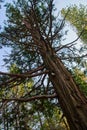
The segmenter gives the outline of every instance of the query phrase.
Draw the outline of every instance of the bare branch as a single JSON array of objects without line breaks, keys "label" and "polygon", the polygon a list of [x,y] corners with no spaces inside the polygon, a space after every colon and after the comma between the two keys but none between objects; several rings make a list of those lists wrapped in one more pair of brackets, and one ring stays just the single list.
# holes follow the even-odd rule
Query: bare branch
[{"label": "bare branch", "polygon": [[45,99],[50,98],[56,98],[58,96],[55,94],[51,95],[44,95],[34,96],[30,98],[8,98],[2,99],[2,102],[7,102],[5,101],[11,102],[9,101],[14,101],[27,102],[35,100]]},{"label": "bare branch", "polygon": [[53,39],[57,36],[60,31],[61,29],[62,31],[62,27],[63,28],[65,23],[64,23],[67,16],[70,10],[69,7],[67,11],[67,12],[61,23],[60,27],[56,30],[54,35],[52,36],[52,40]]},{"label": "bare branch", "polygon": [[78,39],[79,41],[79,39],[83,33],[84,31],[84,29],[83,29],[77,38],[73,41],[69,43],[66,44],[71,44],[77,41]]},{"label": "bare branch", "polygon": [[[64,48],[67,48],[67,45],[69,48],[69,45],[73,46],[74,45],[77,44],[74,42],[78,41],[84,31],[84,29],[83,29],[78,37],[73,41],[64,45],[60,47],[59,46],[57,50],[56,51],[56,52]],[[75,44],[73,44],[73,43],[74,43]],[[72,44],[72,45],[71,45],[71,44]]]},{"label": "bare branch", "polygon": [[47,74],[49,72],[47,70],[45,71],[34,74],[29,74],[29,71],[28,73],[18,74],[14,74],[2,72],[0,72],[0,75],[6,75],[12,77],[25,78],[27,77],[30,78],[44,74]]},{"label": "bare branch", "polygon": [[73,57],[71,56],[67,57],[61,59],[63,60],[72,59],[83,58],[87,56],[87,54],[84,54],[80,56],[75,56]]}]

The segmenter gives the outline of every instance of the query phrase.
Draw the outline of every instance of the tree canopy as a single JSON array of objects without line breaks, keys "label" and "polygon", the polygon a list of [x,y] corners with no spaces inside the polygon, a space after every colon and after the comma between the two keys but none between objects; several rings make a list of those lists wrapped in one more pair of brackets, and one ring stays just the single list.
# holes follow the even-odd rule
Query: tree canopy
[{"label": "tree canopy", "polygon": [[[5,4],[6,10],[7,21],[5,21],[4,29],[0,34],[0,45],[3,49],[3,47],[11,47],[11,53],[4,58],[5,63],[8,68],[8,72],[0,72],[0,81],[1,91],[0,95],[1,99],[0,102],[3,118],[0,120],[2,125],[4,122],[4,127],[11,128],[19,128],[20,130],[25,129],[39,129],[35,128],[35,124],[38,125],[38,120],[41,129],[49,128],[53,130],[51,123],[54,124],[56,130],[56,125],[51,118],[55,119],[56,116],[55,111],[59,106],[58,113],[61,109],[62,116],[56,117],[59,119],[64,119],[61,126],[58,122],[57,127],[58,129],[58,125],[62,129],[63,125],[65,129],[69,129],[67,124],[66,119],[60,117],[66,117],[71,130],[77,129],[78,130],[86,130],[87,126],[87,114],[86,110],[87,106],[87,102],[86,98],[82,93],[82,92],[78,86],[80,81],[78,76],[79,75],[72,74],[73,66],[75,63],[78,67],[82,57],[83,59],[85,56],[82,51],[80,51],[82,47],[78,49],[76,48],[77,44],[76,42],[79,37],[70,43],[62,44],[63,36],[67,33],[63,29],[65,25],[65,20],[70,12],[70,8],[65,12],[64,17],[60,19],[56,16],[55,11],[55,6],[53,0],[26,0],[20,1],[22,0],[18,0],[11,3],[13,4],[9,3]],[[73,79],[73,75],[76,78],[77,84]],[[35,122],[31,122],[33,118]],[[80,31],[81,32],[83,31],[83,27]],[[82,82],[81,86],[84,84]],[[81,33],[82,35],[83,38],[83,33]],[[28,125],[31,124],[31,126]]]},{"label": "tree canopy", "polygon": [[62,11],[62,16],[63,14],[64,16],[69,8],[69,12],[66,18],[66,20],[70,22],[72,26],[73,25],[76,29],[76,31],[78,35],[82,32],[82,33],[81,37],[80,37],[83,42],[86,43],[87,43],[87,34],[86,36],[87,32],[87,7],[83,5],[80,5],[79,7],[75,5],[73,6],[72,6],[68,8],[62,9],[61,13]]}]

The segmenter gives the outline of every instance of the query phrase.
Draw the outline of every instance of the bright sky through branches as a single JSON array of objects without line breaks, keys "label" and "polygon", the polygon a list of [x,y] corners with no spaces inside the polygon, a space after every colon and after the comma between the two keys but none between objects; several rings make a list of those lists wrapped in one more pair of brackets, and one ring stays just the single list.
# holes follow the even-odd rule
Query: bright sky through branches
[{"label": "bright sky through branches", "polygon": [[[58,11],[62,10],[61,9],[71,5],[74,5],[75,4],[79,6],[81,4],[87,5],[87,0],[61,0],[63,1],[59,0],[54,0],[54,2]],[[2,58],[3,60],[3,55],[6,55],[6,53],[9,53],[10,49],[6,48],[2,48],[4,49],[0,49],[0,71],[6,71],[6,68],[3,66],[2,65],[4,64]],[[70,28],[69,30],[70,30],[67,36],[67,37],[66,41],[63,42],[67,43],[70,42],[75,39],[76,39],[77,36],[75,32]],[[6,19],[5,14],[5,7],[3,6],[3,2],[0,10],[0,24],[2,28],[3,25],[3,21]],[[3,0],[6,2],[12,2],[12,0]]]}]

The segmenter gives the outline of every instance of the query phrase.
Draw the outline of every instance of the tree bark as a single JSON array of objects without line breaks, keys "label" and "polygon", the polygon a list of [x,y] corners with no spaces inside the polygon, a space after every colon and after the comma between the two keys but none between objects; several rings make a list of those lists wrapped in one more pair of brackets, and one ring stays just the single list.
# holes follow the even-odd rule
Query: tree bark
[{"label": "tree bark", "polygon": [[70,127],[70,130],[87,130],[87,100],[86,98],[80,90],[78,86],[77,87],[71,75],[64,66],[63,64],[60,60],[56,55],[54,51],[50,48],[46,50],[48,51],[43,53],[45,54],[42,54],[42,55],[44,62],[44,63],[46,67],[49,71],[49,76],[52,83],[55,89],[58,96],[58,98],[59,102],[64,114],[66,117]]},{"label": "tree bark", "polygon": [[44,64],[46,68],[49,72],[49,77],[56,91],[60,105],[63,111],[63,112],[67,119],[70,129],[71,130],[87,130],[87,100],[86,98],[80,90],[78,86],[75,83],[71,75],[67,70],[61,61],[58,57],[53,49],[50,44],[50,43],[45,40],[41,36],[37,28],[31,28],[30,24],[28,25],[29,24],[25,21],[26,26],[30,31],[33,39],[38,48],[40,54],[41,54]]}]

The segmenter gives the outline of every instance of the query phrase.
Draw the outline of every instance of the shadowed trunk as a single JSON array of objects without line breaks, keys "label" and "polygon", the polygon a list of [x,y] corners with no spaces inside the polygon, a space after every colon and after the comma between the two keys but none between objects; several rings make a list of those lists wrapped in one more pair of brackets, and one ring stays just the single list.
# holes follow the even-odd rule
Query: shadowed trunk
[{"label": "shadowed trunk", "polygon": [[73,80],[71,75],[66,69],[59,59],[54,55],[50,56],[49,53],[46,52],[45,54],[47,55],[43,56],[43,57],[45,61],[44,61],[46,66],[49,71],[49,76],[52,83],[55,89],[58,96],[58,99],[64,114],[66,117],[69,124],[71,130],[87,130],[87,100],[79,89],[78,85],[77,87]]}]

